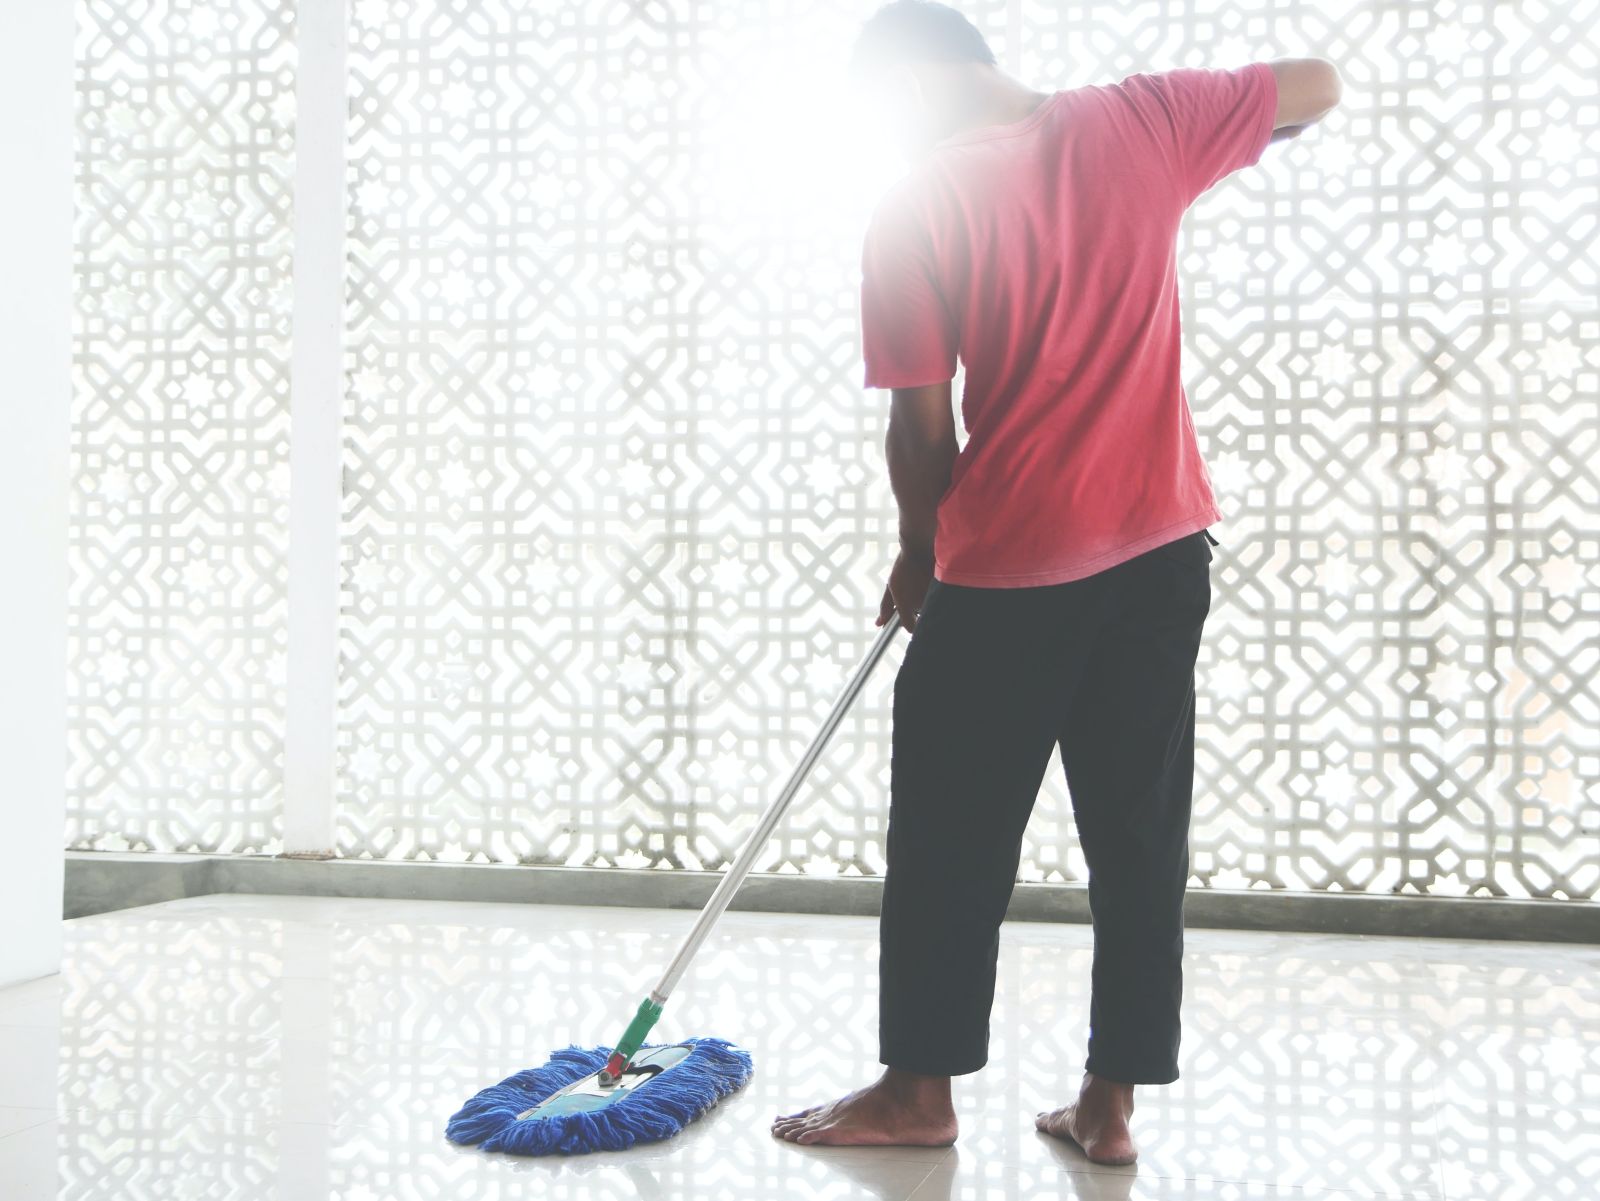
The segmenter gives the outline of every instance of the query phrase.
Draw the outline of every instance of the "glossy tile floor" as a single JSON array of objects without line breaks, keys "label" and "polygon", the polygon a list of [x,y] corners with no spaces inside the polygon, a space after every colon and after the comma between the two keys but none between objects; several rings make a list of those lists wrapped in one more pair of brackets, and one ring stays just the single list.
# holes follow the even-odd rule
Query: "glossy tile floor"
[{"label": "glossy tile floor", "polygon": [[833,1096],[875,1075],[875,920],[729,913],[669,1007],[659,1037],[718,1034],[750,1047],[758,1064],[752,1084],[672,1141],[634,1152],[527,1161],[450,1146],[441,1136],[445,1117],[472,1092],[568,1043],[602,1044],[616,1035],[692,920],[683,912],[218,895],[72,921],[62,976],[0,991],[0,1198],[406,1201],[647,1198],[766,1200],[1048,1198],[1341,1199],[1382,1196],[1551,1201],[1600,1198],[1600,948],[1191,931],[1181,1080],[1140,1092],[1134,1124],[1143,1152],[1135,1168],[1103,1169],[1031,1129],[1031,1114],[1071,1096],[1081,1071],[1091,941],[1085,926],[1007,925],[988,1069],[957,1083],[962,1134],[954,1149],[812,1149],[771,1139],[770,1116]]}]

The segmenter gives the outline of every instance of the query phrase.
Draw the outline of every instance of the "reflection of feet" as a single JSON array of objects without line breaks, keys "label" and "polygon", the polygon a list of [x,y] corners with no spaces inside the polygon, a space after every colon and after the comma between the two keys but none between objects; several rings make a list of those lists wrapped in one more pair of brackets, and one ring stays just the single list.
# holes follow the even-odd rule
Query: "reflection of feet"
[{"label": "reflection of feet", "polygon": [[771,1130],[775,1136],[804,1145],[891,1145],[948,1146],[955,1141],[958,1130],[947,1077],[922,1076],[888,1069],[877,1082],[831,1103],[812,1107],[774,1120]]},{"label": "reflection of feet", "polygon": [[1041,1132],[1076,1143],[1092,1162],[1111,1165],[1132,1164],[1138,1156],[1128,1124],[1134,1108],[1133,1085],[1108,1081],[1086,1073],[1077,1101],[1050,1112],[1042,1112],[1036,1116],[1036,1128]]}]

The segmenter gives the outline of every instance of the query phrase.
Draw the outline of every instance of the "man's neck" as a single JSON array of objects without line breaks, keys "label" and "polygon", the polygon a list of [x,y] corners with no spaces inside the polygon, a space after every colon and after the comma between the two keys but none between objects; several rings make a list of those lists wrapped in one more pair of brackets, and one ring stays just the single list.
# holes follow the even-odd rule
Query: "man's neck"
[{"label": "man's neck", "polygon": [[955,136],[989,128],[1017,123],[1031,115],[1052,93],[1036,91],[997,69],[974,81],[970,92],[958,111],[955,124],[945,136]]}]

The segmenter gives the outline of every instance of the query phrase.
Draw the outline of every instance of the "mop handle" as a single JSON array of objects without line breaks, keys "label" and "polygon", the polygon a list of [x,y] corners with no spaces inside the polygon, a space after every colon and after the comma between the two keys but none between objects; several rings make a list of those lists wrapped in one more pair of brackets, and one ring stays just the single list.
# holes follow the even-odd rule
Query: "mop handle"
[{"label": "mop handle", "polygon": [[898,614],[892,616],[839,696],[779,794],[769,806],[741,848],[734,862],[726,872],[652,994],[653,1001],[664,1003],[716,922],[727,908],[737,890],[750,873],[757,859],[837,727],[857,697],[900,625]]},{"label": "mop handle", "polygon": [[898,615],[893,613],[835,703],[783,788],[761,817],[716,888],[655,989],[643,1001],[623,1037],[616,1046],[602,1078],[616,1079],[638,1050],[681,976],[746,877],[839,723],[854,702],[901,624]]}]

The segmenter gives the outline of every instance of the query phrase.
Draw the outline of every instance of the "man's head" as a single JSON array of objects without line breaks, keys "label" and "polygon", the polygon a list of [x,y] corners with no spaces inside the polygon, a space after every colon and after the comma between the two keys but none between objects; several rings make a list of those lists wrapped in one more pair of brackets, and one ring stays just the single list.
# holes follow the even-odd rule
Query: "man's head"
[{"label": "man's head", "polygon": [[978,29],[957,10],[934,0],[891,0],[865,21],[853,50],[850,66],[851,79],[879,112],[889,135],[906,154],[916,156],[953,131],[982,81],[998,70],[996,57]]}]

